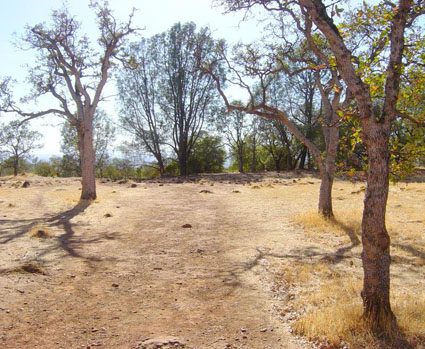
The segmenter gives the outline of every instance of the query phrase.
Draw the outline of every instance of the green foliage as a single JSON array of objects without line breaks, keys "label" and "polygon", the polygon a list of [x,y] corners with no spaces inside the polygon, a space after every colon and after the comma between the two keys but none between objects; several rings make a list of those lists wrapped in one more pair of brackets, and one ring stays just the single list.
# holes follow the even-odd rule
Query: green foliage
[{"label": "green foliage", "polygon": [[176,176],[179,175],[179,165],[177,160],[175,159],[170,159],[172,160],[168,161],[165,167],[165,173],[168,175]]},{"label": "green foliage", "polygon": [[[248,135],[245,140],[245,146],[244,144],[242,159],[243,157],[243,172],[255,172],[267,170],[274,170],[274,165],[272,165],[270,159],[270,155],[266,149],[251,136],[253,135]],[[235,172],[239,171],[239,160],[237,150],[233,149],[230,154],[231,154],[231,162],[228,171]],[[254,158],[255,160],[255,165],[254,162]]]},{"label": "green foliage", "polygon": [[[0,162],[0,175],[15,175],[14,170],[16,163],[16,158],[14,157],[9,157]],[[29,172],[31,171],[32,167],[31,163],[25,159],[20,158],[17,163],[18,173],[22,173]]]},{"label": "green foliage", "polygon": [[104,177],[114,180],[125,178],[130,178],[137,177],[137,170],[132,166],[131,162],[127,159],[122,159],[114,158],[106,164],[104,168],[103,173]]},{"label": "green foliage", "polygon": [[139,144],[156,159],[160,169],[164,166],[166,154],[172,152],[178,161],[180,174],[185,174],[188,170],[188,161],[206,121],[212,119],[218,108],[218,94],[215,88],[215,84],[211,77],[202,74],[197,68],[199,59],[209,59],[214,57],[216,44],[207,28],[197,29],[194,23],[177,23],[166,32],[154,36],[148,39],[143,39],[138,43],[133,44],[127,53],[129,60],[128,64],[120,73],[118,81],[118,87],[121,104],[121,123],[126,131],[130,133],[134,141]]},{"label": "green foliage", "polygon": [[197,140],[206,122],[213,118],[217,111],[219,101],[213,78],[203,74],[197,69],[199,59],[211,60],[215,58],[215,48],[216,44],[207,28],[197,29],[194,23],[177,23],[166,32],[154,36],[132,45],[128,51],[129,63],[120,73],[118,87],[121,104],[121,122],[124,129],[134,137],[134,141],[138,143],[157,160],[158,166],[162,167],[165,162],[165,154],[172,152],[178,161],[180,174],[186,174],[188,170],[188,162]]},{"label": "green foliage", "polygon": [[358,120],[347,113],[346,115],[342,114],[341,115],[340,133],[339,144],[336,162],[337,172],[347,172],[357,170],[367,170],[367,154],[365,146],[362,140],[363,134]]},{"label": "green foliage", "polygon": [[139,179],[148,178],[156,178],[160,177],[160,173],[158,168],[152,165],[144,165],[146,166],[141,166],[136,169],[136,178],[141,178]]},{"label": "green foliage", "polygon": [[34,174],[45,177],[54,177],[58,176],[58,173],[57,173],[55,168],[50,161],[39,161],[34,165],[33,170]]},{"label": "green foliage", "polygon": [[0,126],[0,158],[5,159],[1,165],[2,169],[9,168],[13,168],[14,172],[14,175],[17,175],[21,165],[24,163],[23,160],[28,160],[32,151],[41,147],[41,146],[38,142],[41,137],[40,133],[29,128],[28,123],[21,123],[17,121],[13,121],[8,124],[4,124]]},{"label": "green foliage", "polygon": [[[217,136],[208,136],[206,132],[201,132],[201,136],[197,141],[188,161],[188,170],[187,174],[202,173],[219,173],[224,171],[224,166],[226,154],[221,137]],[[178,160],[172,159],[167,162],[165,169],[165,173],[169,175],[179,175],[180,173]]]},{"label": "green foliage", "polygon": [[196,143],[188,162],[188,173],[218,173],[224,171],[224,165],[226,152],[225,151],[222,142],[221,137],[215,136],[209,136],[205,134],[207,133],[203,133]]},{"label": "green foliage", "polygon": [[[417,23],[406,30],[405,46],[403,63],[397,68],[401,75],[401,82],[397,107],[399,111],[398,119],[393,122],[389,145],[390,155],[390,177],[392,181],[400,180],[412,173],[425,154],[424,136],[425,116],[425,96],[424,92],[425,82],[425,75],[423,71],[423,66],[425,62],[425,43],[423,31]],[[386,96],[387,65],[389,49],[389,41],[392,21],[398,10],[389,3],[374,5],[363,2],[362,6],[349,14],[340,28],[344,36],[350,37],[350,42],[355,49],[353,61],[364,82],[368,85],[373,103],[373,113],[376,118],[382,117],[384,101]],[[356,114],[355,108],[352,114],[345,118],[349,126],[342,130],[340,146],[339,163],[340,168],[347,170],[351,168],[362,169],[367,169],[367,155],[363,144],[362,131],[358,123],[353,121]],[[359,160],[354,163],[350,161],[353,157]]]}]

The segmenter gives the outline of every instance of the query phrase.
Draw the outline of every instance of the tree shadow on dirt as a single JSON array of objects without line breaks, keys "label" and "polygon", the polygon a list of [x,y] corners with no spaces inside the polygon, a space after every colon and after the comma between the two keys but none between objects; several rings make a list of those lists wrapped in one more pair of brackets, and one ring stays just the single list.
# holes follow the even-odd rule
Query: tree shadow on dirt
[{"label": "tree shadow on dirt", "polygon": [[0,244],[6,244],[23,236],[28,233],[28,231],[37,223],[41,221],[38,219],[24,219],[18,220],[4,219],[0,220],[0,224],[3,228],[0,231]]},{"label": "tree shadow on dirt", "polygon": [[425,262],[425,252],[422,251],[409,245],[401,244],[397,243],[393,243],[392,246],[395,247],[399,248],[411,254],[412,255],[421,259]]},{"label": "tree shadow on dirt", "polygon": [[355,246],[359,245],[361,242],[355,230],[356,229],[354,229],[348,225],[345,224],[337,219],[332,219],[332,222],[341,229],[345,232],[350,239],[352,246],[350,249]]},{"label": "tree shadow on dirt", "polygon": [[[84,257],[75,250],[74,246],[76,242],[72,239],[75,235],[75,232],[73,228],[74,225],[71,220],[85,211],[90,205],[91,201],[86,200],[82,200],[74,207],[69,210],[59,213],[59,214],[48,219],[45,221],[51,226],[58,226],[63,228],[66,233],[58,237],[59,248],[67,253],[69,256],[87,259],[94,261],[99,261],[100,259],[93,257]],[[93,243],[98,241],[100,239],[91,239],[93,240],[85,241],[85,243]],[[45,253],[49,252],[46,249]],[[39,254],[43,256],[43,253]]]},{"label": "tree shadow on dirt", "polygon": [[[45,225],[48,227],[56,227],[63,228],[64,233],[51,240],[55,243],[49,243],[47,238],[45,247],[38,250],[36,260],[55,251],[63,251],[69,256],[83,259],[90,262],[97,262],[103,260],[97,257],[83,255],[77,251],[77,247],[89,244],[98,243],[107,240],[116,239],[115,234],[104,234],[91,239],[75,238],[75,223],[71,223],[72,219],[84,212],[90,205],[91,201],[80,201],[77,205],[70,209],[48,218],[40,218],[16,220],[0,220],[0,225],[6,228],[0,230],[0,244],[4,245],[27,235],[32,228],[37,225]],[[57,257],[62,258],[63,256]]]}]

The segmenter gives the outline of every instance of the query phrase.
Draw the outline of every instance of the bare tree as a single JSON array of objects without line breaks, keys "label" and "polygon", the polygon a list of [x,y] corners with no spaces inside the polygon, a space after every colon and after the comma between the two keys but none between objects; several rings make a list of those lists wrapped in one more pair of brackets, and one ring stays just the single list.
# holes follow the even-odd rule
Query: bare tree
[{"label": "bare tree", "polygon": [[[6,96],[2,95],[2,110],[8,112],[14,112],[24,117],[24,121],[49,114],[53,114],[66,118],[77,131],[82,173],[82,200],[92,200],[96,198],[95,168],[95,155],[93,145],[93,118],[97,107],[102,98],[102,92],[109,77],[109,72],[115,61],[121,59],[120,52],[127,36],[136,30],[132,25],[132,12],[127,23],[118,23],[105,1],[102,5],[94,1],[90,3],[96,14],[100,34],[98,40],[99,50],[94,49],[86,35],[80,35],[81,23],[68,13],[67,9],[58,10],[53,12],[50,25],[40,24],[26,28],[26,33],[22,40],[24,48],[37,51],[36,60],[37,64],[29,69],[29,76],[28,80],[33,86],[33,92],[22,101],[36,100],[43,95],[52,96],[58,103],[58,108],[53,108],[37,112],[26,112],[16,104],[10,94]],[[6,92],[7,88],[2,88],[2,93]]]}]

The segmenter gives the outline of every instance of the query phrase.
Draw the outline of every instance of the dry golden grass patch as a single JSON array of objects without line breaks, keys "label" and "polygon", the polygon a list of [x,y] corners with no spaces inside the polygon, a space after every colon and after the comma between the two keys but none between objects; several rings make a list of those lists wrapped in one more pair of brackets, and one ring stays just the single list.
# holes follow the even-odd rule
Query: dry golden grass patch
[{"label": "dry golden grass patch", "polygon": [[[288,297],[288,305],[294,308],[299,317],[290,325],[295,333],[305,337],[314,342],[326,343],[337,348],[345,346],[349,348],[378,348],[379,345],[376,338],[369,332],[368,328],[361,318],[363,309],[360,293],[362,288],[362,277],[359,270],[348,270],[348,266],[328,264],[321,261],[315,263],[292,263],[283,267],[276,282],[285,285],[289,295],[296,295],[296,297]],[[407,291],[396,284],[392,291],[392,308],[408,341],[418,348],[425,348],[425,294],[420,290],[411,289]]]},{"label": "dry golden grass patch", "polygon": [[347,237],[344,242],[358,244],[360,243],[359,237],[361,230],[361,212],[357,210],[340,210],[335,212],[335,218],[329,219],[325,219],[315,211],[308,212],[300,214],[294,217],[293,221],[303,227],[306,236],[312,239],[331,241],[325,238],[329,235],[333,237]]},{"label": "dry golden grass patch", "polygon": [[425,348],[425,294],[423,289],[415,290],[409,289],[408,291],[397,288],[392,292],[392,308],[397,317],[400,326],[408,337],[418,340],[422,344],[421,348]]},{"label": "dry golden grass patch", "polygon": [[293,330],[298,334],[308,337],[310,340],[324,342],[336,347],[347,345],[350,347],[374,347],[375,341],[361,320],[362,310],[361,300],[359,296],[361,288],[361,279],[351,276],[345,277],[340,274],[333,273],[333,278],[327,279],[323,274],[320,282],[320,286],[313,292],[305,293],[298,303],[304,303],[309,305],[302,314],[292,325]]},{"label": "dry golden grass patch", "polygon": [[[310,259],[309,263],[292,263],[283,267],[281,271],[282,275],[276,279],[277,283],[285,284],[288,293],[297,295],[288,301],[298,315],[292,324],[294,332],[307,338],[337,347],[362,348],[378,348],[379,344],[361,318],[363,307],[360,295],[362,287],[362,269],[352,261],[360,261],[360,247],[350,251],[350,255],[356,254],[355,259],[343,258],[337,261],[319,256]],[[425,262],[425,215],[423,209],[424,194],[420,190],[425,189],[424,183],[415,183],[407,185],[403,184],[391,187],[387,213],[387,227],[391,237],[392,273],[391,300],[393,310],[408,341],[416,348],[425,348],[425,293],[422,285]],[[335,218],[330,220],[324,219],[314,211],[299,214],[293,218],[294,222],[303,228],[301,232],[307,238],[323,245],[323,250],[329,250],[329,246],[339,246],[336,242],[345,243],[360,243],[362,210],[361,200],[363,195],[351,194],[359,190],[343,183],[339,183],[338,193],[343,199],[335,202]]]}]

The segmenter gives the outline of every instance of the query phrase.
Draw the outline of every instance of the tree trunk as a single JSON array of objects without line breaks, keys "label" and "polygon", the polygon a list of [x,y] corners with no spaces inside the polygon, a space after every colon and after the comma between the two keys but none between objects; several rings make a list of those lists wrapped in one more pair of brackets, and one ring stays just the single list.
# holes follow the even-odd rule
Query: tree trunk
[{"label": "tree trunk", "polygon": [[364,280],[363,289],[361,293],[364,306],[364,312],[363,316],[370,325],[372,330],[379,334],[390,334],[398,327],[390,305],[390,238],[385,227],[385,218],[389,184],[389,147],[390,123],[382,124],[371,118],[362,122],[365,143],[368,150],[369,166],[362,224],[362,242],[363,246],[362,257],[364,273]]},{"label": "tree trunk", "polygon": [[287,171],[288,170],[292,170],[293,168],[292,154],[290,148],[288,144],[286,148],[287,149],[286,162]]},{"label": "tree trunk", "polygon": [[256,172],[256,166],[257,162],[256,153],[256,141],[254,140],[253,144],[252,155],[252,159],[251,172]]},{"label": "tree trunk", "polygon": [[182,154],[179,158],[179,172],[181,176],[186,176],[187,174],[187,159],[186,154]]},{"label": "tree trunk", "polygon": [[239,156],[238,163],[238,169],[239,173],[243,173],[244,171],[243,165],[243,161],[242,157]]},{"label": "tree trunk", "polygon": [[13,166],[14,174],[15,178],[18,174],[19,166],[19,159],[17,158],[13,161]]},{"label": "tree trunk", "polygon": [[79,143],[81,163],[82,185],[81,200],[95,200],[97,196],[96,193],[95,168],[95,154],[93,144],[93,127],[90,118],[86,118],[84,121],[84,127],[78,129]]},{"label": "tree trunk", "polygon": [[330,127],[324,126],[325,130],[326,148],[326,155],[324,167],[320,172],[321,177],[321,181],[319,197],[319,213],[326,218],[333,218],[332,197],[332,191],[335,172],[335,164],[336,160],[339,136],[339,127],[337,126]]},{"label": "tree trunk", "polygon": [[165,168],[164,163],[161,157],[159,158],[158,159],[158,164],[160,177],[163,177],[165,173]]},{"label": "tree trunk", "polygon": [[327,172],[323,171],[321,173],[321,180],[319,196],[319,204],[318,206],[319,214],[328,219],[333,217],[332,198],[332,194],[333,178],[331,178]]},{"label": "tree trunk", "polygon": [[308,170],[312,170],[313,168],[313,164],[311,160],[311,157],[310,152],[307,152],[307,166]]},{"label": "tree trunk", "polygon": [[307,147],[305,146],[303,146],[301,154],[300,161],[298,168],[298,169],[303,170],[305,168],[305,164],[307,153]]},{"label": "tree trunk", "polygon": [[243,147],[239,147],[238,152],[238,169],[239,173],[243,173],[244,172],[244,168],[243,153]]},{"label": "tree trunk", "polygon": [[274,160],[275,164],[276,171],[279,172],[280,172],[281,168],[280,167],[281,158],[279,156],[279,158]]}]

